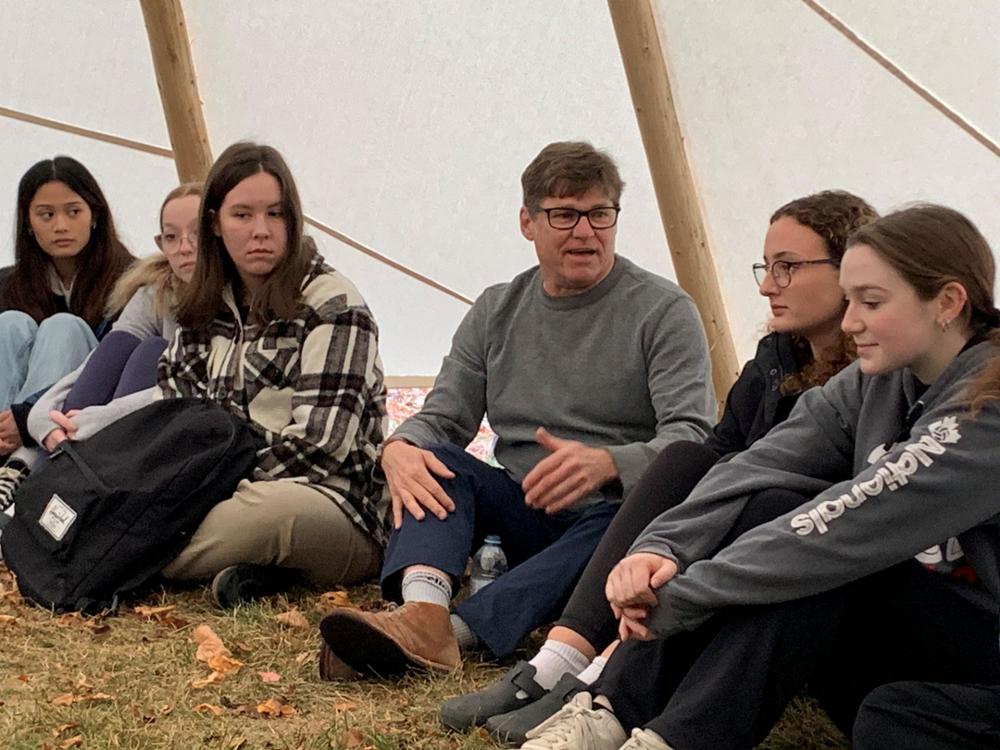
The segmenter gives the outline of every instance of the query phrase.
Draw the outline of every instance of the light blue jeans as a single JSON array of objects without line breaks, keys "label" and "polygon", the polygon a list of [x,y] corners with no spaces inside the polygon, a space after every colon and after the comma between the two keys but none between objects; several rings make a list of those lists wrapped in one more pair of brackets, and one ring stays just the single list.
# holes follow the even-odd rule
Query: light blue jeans
[{"label": "light blue jeans", "polygon": [[57,313],[38,324],[28,315],[19,311],[0,312],[0,411],[6,410],[11,404],[23,402],[31,396],[48,388],[64,376],[78,367],[98,343],[88,324],[79,317],[66,313]]}]

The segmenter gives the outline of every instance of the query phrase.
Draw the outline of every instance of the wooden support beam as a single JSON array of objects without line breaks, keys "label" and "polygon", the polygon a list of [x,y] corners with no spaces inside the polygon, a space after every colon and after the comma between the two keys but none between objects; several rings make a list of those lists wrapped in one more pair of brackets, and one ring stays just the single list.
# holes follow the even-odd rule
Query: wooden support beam
[{"label": "wooden support beam", "polygon": [[610,10],[650,170],[660,212],[678,282],[693,298],[702,317],[711,351],[714,388],[721,403],[738,375],[739,367],[699,199],[683,142],[683,136],[671,91],[666,59],[651,0],[608,0]]},{"label": "wooden support beam", "polygon": [[205,180],[212,163],[212,158],[183,11],[181,0],[140,0],[166,123],[174,155],[176,168],[181,182]]}]

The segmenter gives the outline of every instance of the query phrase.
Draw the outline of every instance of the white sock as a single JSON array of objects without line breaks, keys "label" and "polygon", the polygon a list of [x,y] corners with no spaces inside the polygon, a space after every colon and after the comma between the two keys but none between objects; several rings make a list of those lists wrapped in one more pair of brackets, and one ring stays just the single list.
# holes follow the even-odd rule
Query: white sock
[{"label": "white sock", "polygon": [[577,679],[587,685],[593,684],[601,674],[607,662],[607,658],[602,656],[597,656],[586,668],[577,675]]},{"label": "white sock", "polygon": [[401,584],[401,595],[404,602],[426,602],[442,606],[447,609],[450,607],[452,590],[451,583],[447,576],[443,577],[428,571],[415,571],[404,575]]},{"label": "white sock", "polygon": [[476,647],[479,643],[479,639],[466,622],[456,614],[452,613],[450,617],[451,626],[460,650],[467,650]]},{"label": "white sock", "polygon": [[584,654],[570,645],[549,639],[545,641],[537,655],[528,662],[536,668],[535,680],[538,685],[547,690],[552,689],[563,675],[568,673],[575,675],[584,670],[588,665],[588,659]]}]

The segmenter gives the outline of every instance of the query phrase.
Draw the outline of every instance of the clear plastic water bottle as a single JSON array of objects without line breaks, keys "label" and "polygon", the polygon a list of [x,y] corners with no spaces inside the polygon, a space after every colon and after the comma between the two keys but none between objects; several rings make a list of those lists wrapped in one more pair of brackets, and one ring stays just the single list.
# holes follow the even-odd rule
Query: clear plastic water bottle
[{"label": "clear plastic water bottle", "polygon": [[501,547],[500,536],[490,535],[486,537],[485,542],[473,556],[469,586],[471,595],[475,594],[483,588],[508,570],[508,565],[506,557]]}]

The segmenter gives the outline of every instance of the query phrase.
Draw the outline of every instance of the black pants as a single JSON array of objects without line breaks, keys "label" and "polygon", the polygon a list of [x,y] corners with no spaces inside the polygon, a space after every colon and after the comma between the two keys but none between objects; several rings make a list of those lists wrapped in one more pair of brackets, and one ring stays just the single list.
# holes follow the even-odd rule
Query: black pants
[{"label": "black pants", "polygon": [[1000,685],[963,685],[916,682],[898,682],[880,687],[867,696],[860,708],[853,731],[853,746],[855,750],[993,750],[1000,747]]},{"label": "black pants", "polygon": [[719,458],[718,454],[700,443],[680,441],[669,445],[652,461],[624,502],[603,536],[575,587],[556,624],[570,628],[582,636],[599,652],[617,638],[617,622],[605,597],[605,584],[610,571],[625,555],[637,537],[655,517],[683,501]]},{"label": "black pants", "polygon": [[660,641],[626,643],[614,653],[596,686],[597,693],[607,696],[625,729],[646,725],[677,750],[752,748],[764,739],[790,699],[808,683],[823,707],[849,736],[860,701],[876,686],[900,680],[983,683],[1000,683],[1000,658],[996,617],[972,604],[938,575],[911,561],[839,589],[819,595],[782,604],[728,609],[695,631]]}]

